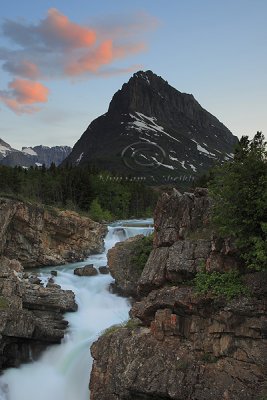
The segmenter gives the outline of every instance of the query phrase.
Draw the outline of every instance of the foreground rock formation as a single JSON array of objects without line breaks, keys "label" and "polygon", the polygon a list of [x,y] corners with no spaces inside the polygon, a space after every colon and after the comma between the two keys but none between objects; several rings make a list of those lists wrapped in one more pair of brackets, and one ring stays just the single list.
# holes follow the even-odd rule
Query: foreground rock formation
[{"label": "foreground rock formation", "polygon": [[226,271],[231,268],[242,270],[242,264],[233,243],[228,240],[220,240],[212,235],[209,222],[210,208],[210,201],[205,190],[196,190],[194,194],[190,193],[182,195],[176,191],[171,195],[164,194],[160,200],[155,212],[155,233],[154,248],[141,275],[136,282],[137,291],[142,300],[134,303],[130,313],[132,319],[128,326],[115,328],[102,336],[93,345],[91,349],[94,360],[90,383],[91,400],[231,400],[257,400],[265,398],[267,392],[266,381],[267,354],[266,349],[266,273],[246,273],[242,278],[251,291],[251,297],[241,296],[232,300],[221,297],[196,294],[192,280],[199,269],[204,268],[208,271]]},{"label": "foreground rock formation", "polygon": [[63,319],[63,313],[77,310],[77,305],[75,302],[74,293],[69,290],[62,290],[55,285],[54,287],[44,287],[37,283],[31,283],[31,279],[23,279],[23,270],[19,262],[7,259],[3,257],[0,260],[0,370],[10,367],[15,367],[22,363],[37,357],[48,345],[60,342],[69,323]]},{"label": "foreground rock formation", "polygon": [[33,204],[6,198],[0,198],[0,224],[1,228],[0,235],[0,254],[10,259],[16,259],[26,268],[28,267],[63,264],[69,262],[79,261],[85,258],[92,253],[100,253],[103,249],[103,238],[106,232],[106,227],[93,221],[89,218],[79,216],[77,213],[70,211],[63,211],[53,208],[47,209],[40,205]]}]

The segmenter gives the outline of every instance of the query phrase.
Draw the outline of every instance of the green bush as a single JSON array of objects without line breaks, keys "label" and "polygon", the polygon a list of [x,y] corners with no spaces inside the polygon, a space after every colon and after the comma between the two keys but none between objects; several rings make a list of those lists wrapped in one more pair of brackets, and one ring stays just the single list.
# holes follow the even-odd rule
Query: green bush
[{"label": "green bush", "polygon": [[91,204],[89,211],[89,214],[91,218],[95,221],[101,222],[104,221],[108,222],[113,220],[114,218],[110,212],[106,210],[103,210],[101,206],[98,201],[98,199],[94,199]]},{"label": "green bush", "polygon": [[215,272],[209,273],[202,270],[196,274],[194,281],[196,290],[199,293],[205,294],[210,293],[216,296],[223,296],[227,298],[227,299],[231,299],[237,296],[244,295],[249,295],[248,287],[245,287],[238,272],[235,270],[223,273]]},{"label": "green bush", "polygon": [[154,235],[152,234],[147,236],[143,238],[136,244],[135,253],[131,260],[131,263],[141,272],[142,272],[144,268],[150,254],[153,248],[153,241]]}]

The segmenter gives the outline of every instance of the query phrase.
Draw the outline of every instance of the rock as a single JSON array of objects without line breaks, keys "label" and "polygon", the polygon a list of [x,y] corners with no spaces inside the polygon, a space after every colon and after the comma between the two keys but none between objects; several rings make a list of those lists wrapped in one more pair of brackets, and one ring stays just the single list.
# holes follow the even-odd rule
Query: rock
[{"label": "rock", "polygon": [[148,293],[152,290],[156,288],[161,287],[166,281],[166,270],[167,262],[169,255],[169,249],[164,247],[158,248],[152,250],[149,257],[144,269],[138,282],[138,294],[143,295]]},{"label": "rock", "polygon": [[29,277],[29,281],[31,284],[35,284],[39,285],[41,283],[41,279],[39,279],[36,275],[32,275]]},{"label": "rock", "polygon": [[96,268],[92,264],[84,267],[77,268],[74,270],[74,274],[80,276],[93,276],[98,275],[98,272]]},{"label": "rock", "polygon": [[155,246],[159,247],[164,246],[170,246],[179,240],[187,238],[191,233],[196,231],[199,229],[203,230],[209,228],[211,207],[211,201],[207,194],[207,190],[197,188],[194,193],[186,193],[182,196],[175,191],[171,195],[164,193],[158,201],[154,214],[155,238]]},{"label": "rock", "polygon": [[58,272],[53,270],[50,272],[52,276],[57,276],[58,274]]},{"label": "rock", "polygon": [[129,297],[137,297],[137,284],[142,272],[136,265],[133,261],[133,257],[135,253],[137,247],[144,236],[142,235],[138,235],[122,242],[118,242],[113,248],[108,251],[108,264],[111,276],[115,279],[115,284],[111,287],[114,291],[122,295]]},{"label": "rock", "polygon": [[110,272],[108,267],[106,266],[100,266],[99,269],[99,273],[102,274],[109,274],[109,272]]},{"label": "rock", "polygon": [[249,273],[245,275],[244,274],[243,280],[244,284],[248,287],[249,290],[252,295],[258,298],[266,299],[267,293],[267,271],[261,271],[259,272]]},{"label": "rock", "polygon": [[70,290],[59,290],[52,288],[47,288],[39,287],[38,290],[33,290],[31,287],[24,290],[22,296],[23,307],[29,310],[41,310],[54,311],[63,313],[68,312],[72,312],[77,310],[77,305],[75,301],[75,297],[74,293]]},{"label": "rock", "polygon": [[17,271],[11,269],[10,266],[18,264],[3,257],[0,260],[0,367],[0,371],[5,368],[20,366],[20,363],[29,361],[29,355],[32,353],[36,359],[44,349],[49,345],[55,343],[60,343],[68,324],[63,318],[63,313],[77,310],[77,306],[73,292],[62,290],[55,285],[45,288],[38,284],[33,284],[28,282],[19,277]]},{"label": "rock", "polygon": [[24,268],[39,266],[64,264],[68,262],[74,262],[86,258],[88,255],[101,252],[103,248],[103,238],[107,230],[106,226],[97,223],[86,217],[82,217],[76,213],[71,211],[63,211],[53,208],[44,208],[43,206],[5,198],[0,198],[0,225],[2,228],[0,232],[0,256],[3,255],[10,259],[16,259],[22,264]]}]

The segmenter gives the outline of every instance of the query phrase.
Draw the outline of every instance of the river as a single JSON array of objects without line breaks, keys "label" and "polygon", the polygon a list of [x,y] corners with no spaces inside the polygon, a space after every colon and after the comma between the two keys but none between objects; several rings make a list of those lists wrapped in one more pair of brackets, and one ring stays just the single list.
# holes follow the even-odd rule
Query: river
[{"label": "river", "polygon": [[44,283],[49,279],[51,269],[59,271],[54,283],[61,285],[62,289],[69,289],[74,292],[78,306],[78,312],[65,314],[65,319],[69,321],[69,327],[61,344],[50,346],[37,361],[33,361],[18,368],[8,369],[0,378],[0,400],[89,400],[89,391],[88,387],[92,361],[90,350],[91,345],[103,331],[112,325],[120,323],[127,320],[130,306],[126,299],[110,293],[108,289],[112,279],[110,275],[99,275],[92,277],[80,277],[73,274],[74,268],[93,263],[96,267],[107,265],[107,251],[117,242],[139,234],[147,234],[152,232],[152,219],[146,220],[135,220],[123,221],[111,224],[105,239],[105,250],[102,254],[90,256],[86,261],[57,267],[41,268],[40,275]]}]

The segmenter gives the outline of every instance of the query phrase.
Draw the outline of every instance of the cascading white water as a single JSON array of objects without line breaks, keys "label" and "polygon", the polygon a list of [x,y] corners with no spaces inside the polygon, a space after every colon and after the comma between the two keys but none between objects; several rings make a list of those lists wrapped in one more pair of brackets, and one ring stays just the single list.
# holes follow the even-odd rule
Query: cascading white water
[{"label": "cascading white water", "polygon": [[[17,369],[8,369],[0,378],[0,400],[89,400],[88,384],[92,361],[89,348],[102,331],[114,324],[120,323],[128,319],[129,304],[125,299],[110,293],[108,288],[113,279],[108,275],[99,275],[92,277],[79,277],[73,274],[74,268],[90,263],[97,267],[107,264],[106,253],[117,242],[138,234],[147,234],[153,231],[152,225],[153,221],[149,220],[123,221],[113,224],[109,228],[105,241],[105,252],[98,255],[90,256],[86,262],[71,264],[51,269],[59,271],[55,281],[64,289],[71,289],[75,294],[78,305],[78,311],[74,313],[69,313],[64,316],[69,322],[69,328],[61,345],[53,345],[45,351],[40,359],[29,364],[24,365]],[[42,269],[41,276],[45,282],[50,275],[51,267]]]}]

